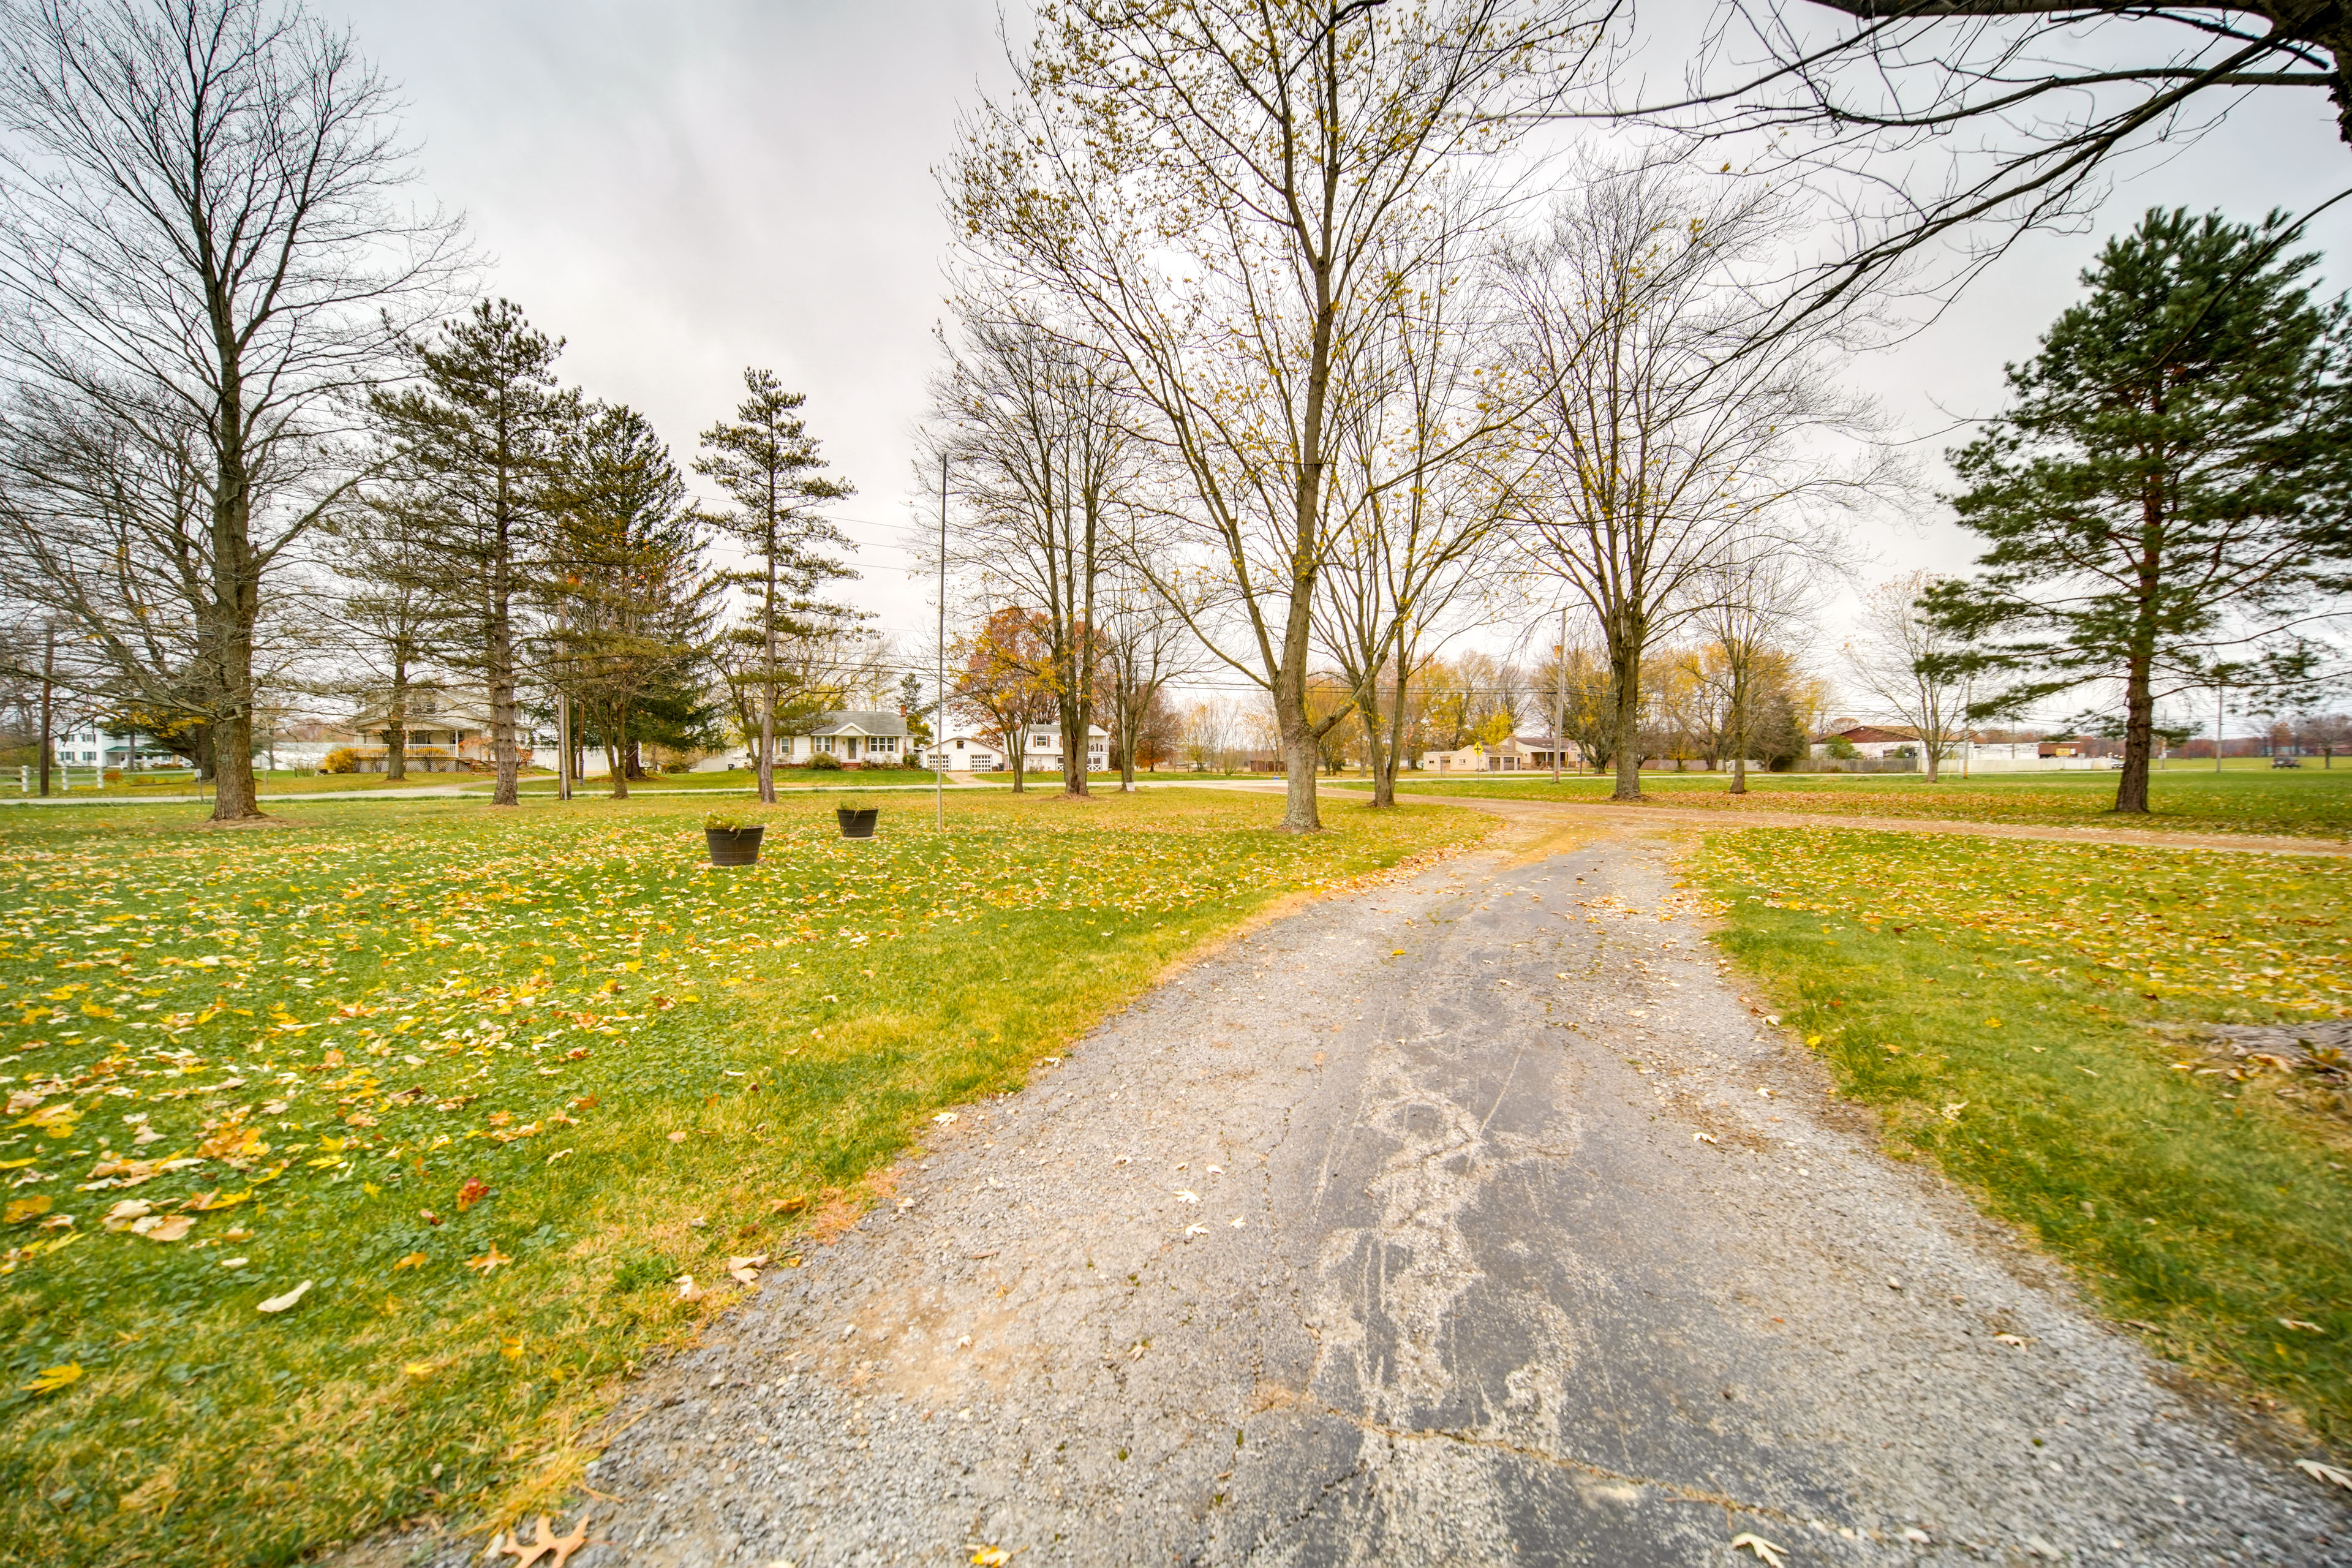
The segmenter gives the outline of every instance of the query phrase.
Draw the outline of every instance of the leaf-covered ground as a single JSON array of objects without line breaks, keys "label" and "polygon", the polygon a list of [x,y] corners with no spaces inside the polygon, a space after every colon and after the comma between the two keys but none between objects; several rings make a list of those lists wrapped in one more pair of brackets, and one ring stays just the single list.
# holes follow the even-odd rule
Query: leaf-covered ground
[{"label": "leaf-covered ground", "polygon": [[[2182,765],[2151,773],[2151,815],[2121,817],[2112,810],[2118,775],[2106,772],[1948,775],[1931,787],[1920,774],[1750,775],[1749,794],[1733,797],[1726,774],[1644,773],[1643,791],[1659,805],[1685,809],[1951,819],[1962,821],[2208,833],[2221,832],[2352,839],[2352,758],[2335,769],[2322,769],[2315,759],[2298,770],[2239,767],[2235,759],[2227,772]],[[1560,781],[1522,776],[1407,777],[1399,793],[1601,802],[1610,796],[1612,781],[1586,775]]]},{"label": "leaf-covered ground", "polygon": [[633,1361],[688,1333],[761,1269],[783,1267],[874,1194],[862,1184],[942,1104],[1017,1086],[1029,1065],[1139,989],[1167,962],[1283,894],[1323,887],[1485,831],[1464,812],[1331,810],[1332,834],[1304,840],[1270,832],[1279,800],[1162,793],[1073,806],[1046,797],[950,797],[949,833],[886,805],[882,837],[845,842],[818,805],[773,807],[761,866],[713,872],[687,803],[537,805],[501,814],[471,801],[392,801],[302,809],[302,832],[196,833],[187,807],[26,814],[0,821],[0,1088],[11,1096],[0,1145],[7,1249],[0,1263],[0,1561],[279,1563],[394,1518],[509,1510],[576,1476],[579,1437]]},{"label": "leaf-covered ground", "polygon": [[2201,1046],[2207,1023],[2308,1025],[2352,1016],[2352,866],[2333,859],[1801,828],[1711,834],[1691,869],[1725,910],[1724,946],[1763,976],[1784,1017],[1828,1062],[1843,1090],[1882,1108],[1893,1143],[1927,1155],[2075,1266],[2106,1307],[2168,1355],[2242,1380],[2297,1410],[2332,1441],[2352,1436],[2352,1106],[2341,1067],[2218,1057]]}]

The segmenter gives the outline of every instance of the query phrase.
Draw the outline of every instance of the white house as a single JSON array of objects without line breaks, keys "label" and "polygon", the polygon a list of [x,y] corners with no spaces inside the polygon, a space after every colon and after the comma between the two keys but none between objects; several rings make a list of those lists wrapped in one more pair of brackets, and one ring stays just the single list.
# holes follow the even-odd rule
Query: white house
[{"label": "white house", "polygon": [[[993,772],[1011,767],[1009,749],[1003,744],[1003,738],[993,730],[954,729],[927,754],[927,765],[944,771]],[[1062,739],[1058,726],[1031,729],[1023,756],[1024,770],[1045,773],[1063,772]],[[1100,727],[1089,725],[1087,771],[1094,773],[1108,771],[1108,732]]]},{"label": "white house", "polygon": [[1549,735],[1513,735],[1492,746],[1480,743],[1452,751],[1434,751],[1423,754],[1423,770],[1447,773],[1551,770],[1555,750],[1560,750],[1559,764],[1564,770],[1580,766],[1580,751],[1574,742],[1567,742],[1564,748]]},{"label": "white house", "polygon": [[113,732],[87,724],[52,736],[53,753],[59,765],[117,768],[142,766],[185,766],[184,761],[157,742],[140,734]]}]

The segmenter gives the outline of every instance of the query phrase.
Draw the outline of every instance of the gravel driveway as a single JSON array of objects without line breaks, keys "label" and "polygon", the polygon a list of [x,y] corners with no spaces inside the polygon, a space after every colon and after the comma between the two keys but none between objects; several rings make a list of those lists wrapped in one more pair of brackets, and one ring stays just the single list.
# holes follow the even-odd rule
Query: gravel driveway
[{"label": "gravel driveway", "polygon": [[634,1421],[593,1469],[596,1539],[575,1564],[961,1563],[993,1546],[1018,1563],[1718,1563],[1757,1561],[1756,1537],[1790,1563],[2352,1563],[2352,1513],[2255,1433],[2083,1310],[2060,1279],[1922,1170],[1894,1162],[1719,970],[1661,840],[1588,824],[1538,847],[1492,850],[1278,921],[1168,983],[1011,1096],[962,1110],[899,1174],[902,1205],[777,1273],[701,1347],[646,1378],[621,1415]]}]

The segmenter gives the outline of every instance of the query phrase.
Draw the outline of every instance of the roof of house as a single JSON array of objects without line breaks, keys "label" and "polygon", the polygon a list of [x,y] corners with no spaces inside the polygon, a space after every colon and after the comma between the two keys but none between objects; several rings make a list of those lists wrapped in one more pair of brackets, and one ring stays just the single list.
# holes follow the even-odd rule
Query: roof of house
[{"label": "roof of house", "polygon": [[1836,736],[1851,742],[1861,743],[1896,742],[1914,742],[1919,739],[1915,729],[1904,726],[1875,726],[1866,724],[1834,732]]},{"label": "roof of house", "polygon": [[909,733],[905,719],[896,712],[866,710],[835,710],[822,714],[807,732],[816,736],[904,736]]}]

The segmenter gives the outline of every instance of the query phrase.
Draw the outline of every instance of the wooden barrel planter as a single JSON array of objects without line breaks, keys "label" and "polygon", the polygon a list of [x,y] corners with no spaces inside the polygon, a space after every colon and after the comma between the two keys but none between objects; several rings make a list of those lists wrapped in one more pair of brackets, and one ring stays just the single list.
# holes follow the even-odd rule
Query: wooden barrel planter
[{"label": "wooden barrel planter", "polygon": [[879,809],[873,807],[856,809],[843,807],[835,810],[841,836],[845,838],[869,838],[875,836]]},{"label": "wooden barrel planter", "polygon": [[743,866],[757,863],[764,825],[756,825],[748,827],[728,828],[706,827],[706,838],[710,864],[715,867]]}]

